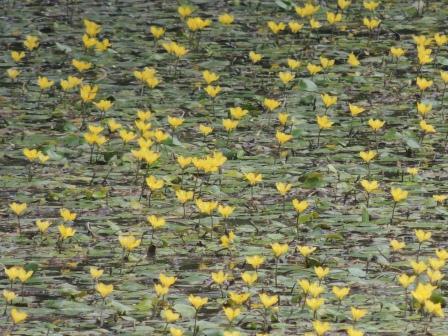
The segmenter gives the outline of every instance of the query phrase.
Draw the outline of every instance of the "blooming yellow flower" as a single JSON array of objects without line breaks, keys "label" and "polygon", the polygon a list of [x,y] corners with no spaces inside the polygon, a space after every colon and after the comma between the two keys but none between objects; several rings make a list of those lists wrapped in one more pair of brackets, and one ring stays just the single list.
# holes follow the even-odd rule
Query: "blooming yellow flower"
[{"label": "blooming yellow flower", "polygon": [[351,310],[352,318],[354,321],[358,321],[367,314],[367,310],[365,309],[359,309],[355,307],[351,307]]},{"label": "blooming yellow flower", "polygon": [[221,24],[226,25],[231,25],[234,21],[234,16],[228,13],[224,13],[224,14],[219,15],[218,20]]},{"label": "blooming yellow flower", "polygon": [[62,224],[58,226],[58,229],[60,234],[61,240],[64,240],[73,236],[76,232],[76,230],[68,226]]},{"label": "blooming yellow flower", "polygon": [[25,312],[15,308],[13,308],[10,313],[12,320],[15,325],[19,324],[26,320],[26,319],[28,316],[29,315]]},{"label": "blooming yellow flower", "polygon": [[195,296],[191,294],[190,294],[188,298],[188,300],[193,307],[197,310],[198,310],[208,302],[208,298],[206,297]]},{"label": "blooming yellow flower", "polygon": [[259,296],[260,301],[266,310],[267,309],[271,307],[276,304],[277,304],[278,300],[278,296],[277,295],[273,295],[271,296],[265,293],[260,293]]},{"label": "blooming yellow flower", "polygon": [[120,235],[119,238],[119,242],[121,246],[124,250],[131,251],[138,247],[140,244],[141,243],[141,239],[134,238],[136,237],[132,235]]},{"label": "blooming yellow flower", "polygon": [[289,248],[288,244],[273,243],[271,246],[272,251],[274,254],[276,258],[278,258],[287,253]]},{"label": "blooming yellow flower", "polygon": [[249,184],[253,186],[262,181],[262,174],[258,173],[250,172],[245,174],[244,175],[244,176],[249,183]]},{"label": "blooming yellow flower", "polygon": [[257,255],[253,255],[255,256],[247,256],[246,258],[246,262],[250,265],[255,269],[257,269],[264,263],[265,259],[264,257]]},{"label": "blooming yellow flower", "polygon": [[396,188],[392,187],[390,191],[394,202],[400,202],[404,200],[408,197],[408,191],[406,191],[400,188]]},{"label": "blooming yellow flower", "polygon": [[354,67],[356,67],[360,65],[360,62],[355,54],[353,52],[349,54],[347,62],[348,62],[348,64]]},{"label": "blooming yellow flower", "polygon": [[113,289],[113,285],[111,284],[107,285],[101,282],[97,284],[95,288],[98,293],[100,294],[103,299],[110,295],[112,293]]}]

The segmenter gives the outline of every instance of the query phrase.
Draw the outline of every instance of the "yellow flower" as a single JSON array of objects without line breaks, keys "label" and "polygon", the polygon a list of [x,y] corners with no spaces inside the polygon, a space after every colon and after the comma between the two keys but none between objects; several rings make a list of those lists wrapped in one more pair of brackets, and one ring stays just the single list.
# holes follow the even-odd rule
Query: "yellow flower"
[{"label": "yellow flower", "polygon": [[83,72],[90,69],[92,66],[93,65],[89,62],[86,62],[81,60],[73,59],[72,62],[73,67],[75,67],[79,72]]},{"label": "yellow flower", "polygon": [[77,215],[76,213],[72,212],[68,209],[64,208],[61,208],[59,212],[60,214],[60,215],[64,221],[65,222],[72,222],[76,219]]},{"label": "yellow flower", "polygon": [[324,93],[326,94],[321,94],[321,98],[323,103],[324,103],[325,107],[328,108],[337,103],[338,97],[336,96],[332,96],[328,94]]},{"label": "yellow flower", "polygon": [[423,65],[431,63],[433,60],[430,55],[431,55],[432,51],[431,49],[428,49],[423,46],[418,46],[417,49],[417,54],[418,60],[420,65]]},{"label": "yellow flower", "polygon": [[113,103],[111,101],[107,100],[101,100],[98,102],[94,102],[94,105],[101,111],[106,111],[110,109],[112,107]]},{"label": "yellow flower", "polygon": [[444,249],[436,249],[435,254],[436,252],[436,256],[440,259],[445,260],[443,261],[448,260],[448,250]]},{"label": "yellow flower", "polygon": [[444,312],[441,303],[434,303],[430,300],[426,300],[424,303],[424,309],[429,313],[435,316],[442,317],[444,317]]},{"label": "yellow flower", "polygon": [[13,308],[10,313],[12,320],[15,325],[19,324],[26,320],[26,319],[28,316],[28,314],[26,312]]},{"label": "yellow flower", "polygon": [[318,266],[319,267],[314,267],[314,269],[315,273],[319,280],[321,280],[325,278],[328,274],[330,270],[328,267],[324,267]]},{"label": "yellow flower", "polygon": [[242,293],[232,292],[233,291],[229,292],[229,297],[232,302],[237,305],[241,305],[245,303],[243,302],[246,302],[250,296],[250,293]]},{"label": "yellow flower", "polygon": [[377,155],[377,152],[372,150],[367,150],[369,151],[363,151],[359,152],[359,156],[366,162],[368,163],[374,159]]},{"label": "yellow flower", "polygon": [[173,327],[170,327],[170,335],[173,336],[183,336],[184,333],[182,329]]},{"label": "yellow flower", "polygon": [[400,202],[404,200],[408,197],[408,191],[406,191],[400,188],[396,188],[392,187],[390,191],[394,202]]},{"label": "yellow flower", "polygon": [[150,225],[151,225],[153,229],[157,229],[165,226],[166,222],[164,218],[165,217],[159,216],[159,217],[155,215],[149,215],[151,216],[147,216],[147,220]]},{"label": "yellow flower", "polygon": [[306,304],[313,312],[317,311],[324,303],[326,301],[322,298],[307,298],[306,300]]},{"label": "yellow flower", "polygon": [[434,127],[426,122],[425,120],[421,120],[419,123],[420,128],[421,128],[424,133],[435,133],[436,131]]},{"label": "yellow flower", "polygon": [[314,75],[322,71],[322,67],[318,65],[315,65],[311,63],[308,63],[307,66],[307,71],[312,75]]},{"label": "yellow flower", "polygon": [[347,335],[350,336],[364,336],[364,332],[360,330],[354,328],[354,327],[350,327],[346,329]]},{"label": "yellow flower", "polygon": [[206,93],[211,97],[214,98],[220,93],[221,89],[221,87],[220,86],[216,86],[208,85],[205,89]]},{"label": "yellow flower", "polygon": [[27,204],[25,203],[19,203],[13,202],[9,204],[9,206],[12,211],[16,216],[20,216],[25,212],[27,208]]},{"label": "yellow flower", "polygon": [[428,258],[428,262],[432,269],[437,270],[438,270],[442,269],[445,265],[445,260],[436,258]]},{"label": "yellow flower", "polygon": [[399,47],[391,47],[390,49],[390,53],[393,57],[397,58],[397,59],[401,57],[405,54],[405,50]]},{"label": "yellow flower", "polygon": [[250,286],[257,281],[258,277],[258,274],[255,272],[250,272],[246,271],[241,274],[241,279],[242,277],[243,282],[249,286]]},{"label": "yellow flower", "polygon": [[375,180],[369,181],[364,179],[360,182],[362,186],[367,193],[370,193],[375,191],[378,190],[379,186],[377,181]]},{"label": "yellow flower", "polygon": [[126,143],[127,143],[135,139],[136,135],[136,134],[130,131],[124,130],[126,129],[122,129],[119,131],[119,135],[123,142]]},{"label": "yellow flower", "polygon": [[214,201],[204,201],[200,199],[196,199],[195,203],[200,212],[209,215],[211,215],[218,205],[218,202]]},{"label": "yellow flower", "polygon": [[360,65],[360,62],[355,54],[353,52],[349,54],[348,59],[348,64],[354,67],[356,67]]},{"label": "yellow flower", "polygon": [[297,249],[302,255],[302,256],[306,257],[313,253],[316,249],[316,247],[304,246],[298,246]]},{"label": "yellow flower", "polygon": [[438,270],[427,269],[427,275],[431,283],[436,283],[443,279],[444,275]]},{"label": "yellow flower", "polygon": [[167,323],[172,323],[180,319],[180,314],[176,313],[170,309],[164,309],[163,311],[162,309],[161,316],[164,318]]},{"label": "yellow flower", "polygon": [[348,287],[341,287],[333,286],[332,289],[333,294],[335,295],[337,299],[341,301],[342,300],[349,294],[350,290],[350,288]]},{"label": "yellow flower", "polygon": [[17,276],[20,281],[20,282],[24,283],[30,279],[34,272],[32,270],[28,271],[27,271],[22,267],[19,267],[18,270]]},{"label": "yellow flower", "polygon": [[177,278],[173,276],[166,276],[165,274],[161,273],[159,275],[159,280],[164,287],[169,288],[176,282]]},{"label": "yellow flower", "polygon": [[151,26],[150,29],[151,34],[152,34],[155,39],[160,39],[165,33],[165,28],[156,26]]},{"label": "yellow flower", "polygon": [[98,41],[95,37],[91,37],[87,34],[84,34],[82,38],[83,44],[86,49],[89,49],[97,46],[98,42]]},{"label": "yellow flower", "polygon": [[268,110],[272,112],[274,110],[280,106],[280,101],[279,101],[275,99],[265,98],[263,101],[263,106]]},{"label": "yellow flower", "polygon": [[287,64],[290,69],[293,70],[294,70],[300,67],[301,63],[300,61],[293,59],[288,58],[287,60]]},{"label": "yellow flower", "polygon": [[430,299],[434,290],[436,289],[436,287],[430,284],[418,283],[417,288],[413,291],[411,293],[412,295],[418,303],[423,304],[425,301]]},{"label": "yellow flower", "polygon": [[193,32],[205,29],[207,27],[211,24],[211,20],[209,19],[205,19],[205,20],[199,17],[192,17],[187,20],[187,27]]},{"label": "yellow flower", "polygon": [[363,23],[369,30],[373,30],[378,27],[381,22],[382,21],[374,18],[372,18],[370,19],[366,17],[363,18]]},{"label": "yellow flower", "polygon": [[365,309],[359,309],[355,307],[351,307],[351,312],[352,318],[354,321],[358,321],[362,318],[367,314],[367,310]]},{"label": "yellow flower", "polygon": [[198,310],[208,302],[208,298],[206,297],[195,296],[191,294],[190,294],[188,298],[188,300],[193,307],[197,310]]},{"label": "yellow flower", "polygon": [[309,205],[307,201],[305,200],[300,201],[296,199],[293,199],[292,202],[292,204],[296,212],[301,213],[305,211],[308,207]]},{"label": "yellow flower", "polygon": [[68,226],[62,224],[58,226],[58,229],[60,234],[61,240],[64,240],[73,236],[76,232],[76,230]]},{"label": "yellow flower", "polygon": [[21,51],[20,52],[16,51],[12,51],[11,53],[11,57],[13,60],[13,61],[17,63],[21,61],[25,56],[25,52]]},{"label": "yellow flower", "polygon": [[302,29],[304,25],[299,23],[300,22],[294,21],[290,21],[289,23],[288,21],[288,26],[292,33],[297,33]]},{"label": "yellow flower", "polygon": [[349,104],[349,109],[352,116],[354,117],[361,113],[365,111],[366,110],[362,107],[356,106],[358,105]]},{"label": "yellow flower", "polygon": [[21,267],[15,266],[11,266],[13,267],[7,268],[5,266],[4,270],[6,275],[11,282],[16,281],[14,280],[18,279]]},{"label": "yellow flower", "polygon": [[443,204],[448,197],[448,195],[444,194],[440,195],[442,194],[436,194],[431,197],[435,200],[433,201],[435,201],[440,204]]},{"label": "yellow flower", "polygon": [[420,261],[410,260],[410,265],[412,268],[415,274],[420,274],[426,271],[427,270],[427,266],[425,262],[424,261]]},{"label": "yellow flower", "polygon": [[98,86],[96,85],[93,86],[89,85],[82,85],[80,88],[80,95],[83,102],[90,102],[94,100],[98,91]]},{"label": "yellow flower", "polygon": [[14,68],[8,68],[6,72],[9,78],[15,80],[20,74],[22,72]]},{"label": "yellow flower", "polygon": [[220,237],[221,246],[227,249],[229,249],[231,244],[234,242],[235,236],[234,232],[232,231],[230,231],[228,235],[224,235]]},{"label": "yellow flower", "polygon": [[249,183],[249,184],[253,186],[262,181],[262,174],[258,173],[250,172],[245,174],[244,175],[244,176]]},{"label": "yellow flower", "polygon": [[141,239],[137,239],[132,235],[125,235],[127,236],[122,235],[120,236],[119,237],[119,242],[121,246],[124,250],[131,251],[138,247],[140,245],[141,241]]},{"label": "yellow flower", "polygon": [[210,84],[218,80],[220,76],[215,73],[208,70],[206,70],[202,72],[203,77],[207,84]]},{"label": "yellow flower", "polygon": [[155,292],[158,297],[162,297],[168,294],[169,290],[169,288],[164,286],[163,284],[155,284],[154,287]]},{"label": "yellow flower", "polygon": [[282,145],[291,140],[294,137],[290,134],[287,134],[282,132],[278,130],[276,132],[276,139],[280,145]]},{"label": "yellow flower", "polygon": [[332,127],[333,123],[329,117],[325,115],[323,116],[319,116],[319,114],[316,118],[319,129],[329,129]]},{"label": "yellow flower", "polygon": [[448,43],[448,39],[447,35],[439,33],[435,33],[434,37],[434,41],[435,41],[438,47],[442,47],[444,45]]},{"label": "yellow flower", "polygon": [[100,294],[103,299],[110,295],[112,293],[113,289],[113,285],[111,284],[107,285],[101,282],[97,284],[95,288],[98,293]]},{"label": "yellow flower", "polygon": [[278,258],[287,253],[289,248],[288,244],[273,243],[272,245],[271,243],[271,248],[276,258]]},{"label": "yellow flower", "polygon": [[431,238],[432,233],[430,231],[426,231],[418,229],[415,230],[415,235],[419,243],[421,243],[427,241]]},{"label": "yellow flower", "polygon": [[188,50],[184,47],[182,45],[178,44],[175,42],[168,42],[162,44],[163,48],[169,53],[174,55],[178,58],[185,56],[188,52]]},{"label": "yellow flower", "polygon": [[427,89],[432,86],[433,82],[432,80],[428,80],[424,78],[420,77],[417,77],[416,82],[416,84],[421,91],[425,91]]},{"label": "yellow flower", "polygon": [[230,114],[234,119],[239,120],[246,116],[248,114],[248,110],[244,109],[239,106],[235,106],[237,107],[231,107],[229,110]]},{"label": "yellow flower", "polygon": [[300,6],[295,7],[295,10],[297,14],[298,15],[303,18],[303,17],[307,17],[312,16],[319,10],[320,6],[315,6],[311,3],[307,3],[302,7],[298,7]]},{"label": "yellow flower", "polygon": [[401,250],[406,247],[406,246],[405,242],[401,241],[399,241],[394,239],[390,241],[390,245],[393,251],[396,252]]},{"label": "yellow flower", "polygon": [[237,127],[239,122],[238,120],[226,119],[222,119],[222,124],[225,130],[230,133],[231,132]]},{"label": "yellow flower", "polygon": [[35,49],[39,46],[39,39],[37,36],[27,35],[25,40],[23,43],[26,48],[30,51],[34,50]]},{"label": "yellow flower", "polygon": [[271,296],[265,293],[262,293],[258,295],[261,302],[265,309],[267,309],[271,307],[276,304],[277,304],[278,300],[278,296],[277,295],[273,295]]},{"label": "yellow flower", "polygon": [[4,298],[6,302],[10,304],[17,296],[13,291],[11,291],[4,289],[2,293]]},{"label": "yellow flower", "polygon": [[255,269],[257,269],[264,263],[265,259],[264,257],[257,255],[253,255],[255,256],[247,256],[246,258],[246,262],[250,265]]},{"label": "yellow flower", "polygon": [[273,32],[271,33],[277,34],[282,31],[286,28],[286,25],[282,22],[277,23],[273,21],[268,21],[267,24],[268,28]]},{"label": "yellow flower", "polygon": [[289,116],[287,113],[281,112],[282,113],[278,113],[278,117],[279,123],[283,126],[285,126],[287,124]]},{"label": "yellow flower", "polygon": [[94,22],[87,19],[84,19],[83,22],[85,29],[85,31],[89,36],[94,37],[100,33],[101,31],[101,26],[98,24]]},{"label": "yellow flower", "polygon": [[188,17],[193,11],[193,10],[190,6],[186,5],[181,5],[183,6],[179,6],[177,10],[179,14],[182,18]]},{"label": "yellow flower", "polygon": [[432,104],[426,104],[422,102],[417,102],[417,109],[418,113],[419,113],[424,117],[430,112],[432,108]]},{"label": "yellow flower", "polygon": [[36,221],[36,225],[38,229],[42,234],[46,232],[51,224],[49,221],[37,220]]},{"label": "yellow flower", "polygon": [[43,76],[39,76],[37,81],[38,85],[41,90],[46,90],[50,88],[54,85],[54,81],[49,80],[47,77]]},{"label": "yellow flower", "polygon": [[330,59],[322,56],[320,56],[320,63],[322,67],[322,68],[326,69],[330,68],[334,66],[335,61],[334,59]]},{"label": "yellow flower", "polygon": [[448,83],[448,71],[440,71],[440,76],[443,82],[446,84]]},{"label": "yellow flower", "polygon": [[184,120],[183,118],[175,117],[168,116],[167,119],[169,125],[174,129],[175,129],[183,124]]},{"label": "yellow flower", "polygon": [[416,176],[418,174],[419,170],[419,168],[415,167],[408,167],[406,170],[408,174],[413,175],[411,176]]},{"label": "yellow flower", "polygon": [[288,71],[284,71],[286,72],[279,72],[278,77],[279,75],[279,78],[284,85],[286,85],[295,78],[295,75]]},{"label": "yellow flower", "polygon": [[349,7],[351,3],[351,0],[338,0],[337,5],[338,3],[338,6],[342,11]]},{"label": "yellow flower", "polygon": [[90,274],[90,275],[92,278],[92,279],[96,280],[98,279],[103,275],[104,271],[103,269],[99,269],[99,268],[91,266],[89,270]]},{"label": "yellow flower", "polygon": [[187,191],[180,189],[176,191],[176,196],[179,202],[183,204],[193,199],[193,192],[191,191]]},{"label": "yellow flower", "polygon": [[379,5],[379,2],[371,0],[365,0],[363,3],[364,8],[370,11],[374,11]]},{"label": "yellow flower", "polygon": [[416,277],[417,276],[408,276],[408,275],[403,273],[398,277],[398,281],[402,287],[406,289],[415,281]]},{"label": "yellow flower", "polygon": [[221,24],[225,25],[229,25],[233,23],[234,21],[234,16],[230,14],[226,13],[219,15],[218,19]]},{"label": "yellow flower", "polygon": [[338,22],[342,21],[342,15],[341,13],[327,12],[326,15],[327,20],[330,25],[336,24]]},{"label": "yellow flower", "polygon": [[227,205],[219,205],[217,211],[218,209],[218,213],[224,218],[228,218],[233,213],[235,208],[231,206]]},{"label": "yellow flower", "polygon": [[249,53],[249,57],[253,64],[257,63],[262,59],[263,55],[261,54],[259,54],[253,51],[250,51]]},{"label": "yellow flower", "polygon": [[384,125],[385,123],[386,122],[378,119],[369,119],[368,124],[372,129],[375,132],[379,131]]},{"label": "yellow flower", "polygon": [[318,336],[321,336],[331,329],[330,324],[329,322],[323,322],[316,320],[312,322],[314,330]]},{"label": "yellow flower", "polygon": [[288,183],[278,182],[276,184],[276,188],[280,195],[284,196],[289,192],[292,187],[292,184]]},{"label": "yellow flower", "polygon": [[212,279],[217,285],[221,285],[226,281],[229,279],[229,275],[225,273],[221,270],[218,272],[212,272],[211,275]]}]

